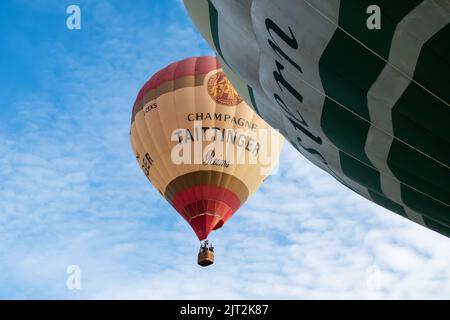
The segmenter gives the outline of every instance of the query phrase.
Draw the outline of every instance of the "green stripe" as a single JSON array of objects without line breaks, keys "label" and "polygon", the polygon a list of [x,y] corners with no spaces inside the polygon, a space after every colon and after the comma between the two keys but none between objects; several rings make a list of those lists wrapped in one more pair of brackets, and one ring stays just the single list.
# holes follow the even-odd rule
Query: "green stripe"
[{"label": "green stripe", "polygon": [[[450,107],[414,83],[411,83],[393,108],[392,116],[395,136],[449,167],[450,165],[450,132],[448,119],[450,119]],[[422,191],[445,203],[450,204],[450,173],[449,169],[401,143],[394,141],[388,159],[389,167],[398,178],[414,188]],[[437,48],[441,54],[445,53],[450,54],[450,45],[448,40],[450,36],[450,27],[448,25],[433,36],[423,47],[418,60],[414,75],[415,80],[424,84],[430,90],[437,93],[443,98],[449,99],[450,75],[448,64],[444,65],[444,60],[436,58],[436,51],[431,51],[430,48]],[[420,208],[425,211],[428,202],[429,209],[436,208],[427,213],[436,219],[442,216],[438,213],[446,210],[450,216],[450,209],[446,207],[436,206],[435,201],[431,199],[427,199],[422,196],[419,201],[412,196],[415,192],[406,191],[402,196],[403,201],[410,204],[412,208]],[[436,218],[433,214],[433,210],[437,210]]]},{"label": "green stripe", "polygon": [[401,189],[402,199],[406,206],[418,212],[432,220],[437,221],[445,226],[450,227],[450,208],[442,203],[438,202],[407,186],[403,185],[402,184]]},{"label": "green stripe", "polygon": [[[396,1],[388,0],[365,0],[366,2],[365,7],[367,8],[368,5],[377,5],[381,8],[382,20],[382,27],[384,27],[383,23],[386,21],[383,18],[387,18],[396,24],[402,20],[405,16],[421,3],[424,1],[422,0],[394,0]],[[355,2],[360,0],[352,0]],[[343,1],[349,1],[345,0]]]},{"label": "green stripe", "polygon": [[426,226],[427,227],[431,229],[448,237],[450,237],[450,228],[443,225],[435,221],[428,219],[425,216],[424,218],[424,222]]},{"label": "green stripe", "polygon": [[252,87],[248,85],[247,87],[248,89],[249,94],[251,101],[251,105],[255,111],[260,117],[261,115],[258,109],[256,101],[254,95]]},{"label": "green stripe", "polygon": [[[340,7],[339,26],[341,27],[368,47],[386,60],[388,59],[392,35],[394,34],[397,24],[413,9],[423,0],[370,0],[365,1],[357,0],[342,0]],[[381,29],[368,30],[366,23],[369,16],[366,12],[368,5],[376,5],[380,7],[381,19]]]},{"label": "green stripe", "polygon": [[[320,59],[319,68],[321,78],[326,94],[334,99],[368,121],[369,115],[367,105],[367,92],[385,66],[385,62],[376,56],[339,28],[337,29]],[[392,11],[393,21],[387,19],[380,30],[368,30],[366,25],[367,13],[366,15],[367,3],[357,0],[343,0],[340,5],[339,18],[339,26],[354,37],[386,59],[388,55],[396,25],[400,21],[421,1],[403,0],[396,2],[397,10]],[[377,4],[381,7],[388,6],[387,1],[376,1],[372,4]]]},{"label": "green stripe", "polygon": [[[356,182],[369,189],[370,194],[374,196],[374,202],[384,203],[395,212],[404,216],[405,212],[401,206],[385,197],[381,190],[380,183],[380,174],[366,156],[365,147],[366,140],[370,125],[370,120],[367,101],[367,93],[385,66],[385,62],[340,29],[337,29],[327,46],[319,62],[319,71],[323,87],[327,96],[325,100],[321,120],[321,126],[324,132],[340,151],[341,166],[345,175]],[[395,6],[390,5],[387,1],[375,1],[370,4],[378,4],[383,12],[383,7],[389,7],[389,19],[382,20],[382,30],[367,30],[366,21],[368,16],[366,13],[367,3],[359,0],[343,0],[340,5],[339,18],[339,26],[384,58],[388,58],[393,35],[397,24],[421,1],[403,1],[395,2]],[[344,105],[349,111],[338,104]]]},{"label": "green stripe", "polygon": [[[369,121],[369,115],[366,96],[367,92],[378,75],[384,67],[384,63],[367,50],[362,47],[340,29],[337,29],[321,57],[319,64],[319,71],[323,87],[327,95],[363,118]],[[343,109],[342,112],[350,112]]]},{"label": "green stripe", "polygon": [[218,12],[210,0],[208,0],[209,13],[210,21],[211,33],[214,44],[216,51],[220,56],[224,62],[228,65],[221,50],[221,48],[219,38],[218,16]]},{"label": "green stripe", "polygon": [[450,53],[450,24],[448,24],[433,36],[424,46],[420,54],[414,75],[414,80],[421,84],[445,101],[449,104],[450,98],[450,67],[449,63]]},{"label": "green stripe", "polygon": [[380,174],[377,170],[372,167],[368,166],[362,162],[357,160],[345,153],[340,151],[339,153],[340,161],[343,173],[348,177],[353,180],[369,189],[374,190],[381,194],[382,194],[380,183]]},{"label": "green stripe", "polygon": [[399,139],[429,155],[433,158],[450,167],[450,132],[449,127],[450,111],[450,107],[443,104],[433,96],[415,84],[411,83],[400,98],[396,103],[392,111],[392,122],[394,135]]},{"label": "green stripe", "polygon": [[324,132],[334,145],[335,145],[341,150],[369,166],[373,166],[369,159],[367,157],[364,148],[367,133],[369,129],[369,123],[356,116],[342,108],[341,106],[328,98],[325,98],[321,121],[321,125]]},{"label": "green stripe", "polygon": [[[345,106],[363,118],[369,120],[367,105],[367,92],[386,64],[339,29],[337,29],[320,60],[320,73],[323,86],[327,95]],[[396,105],[393,112],[394,134],[399,138],[443,162],[450,163],[450,147],[440,137],[447,138],[450,133],[448,129],[449,108],[412,82]],[[390,167],[399,180],[442,201],[448,201],[450,197],[448,190],[450,180],[448,170],[401,143],[394,141],[388,161]],[[395,2],[395,6],[388,7],[389,19],[382,20],[382,30],[368,31],[365,24],[366,14],[354,14],[366,8],[366,3],[355,0],[341,1],[339,25],[366,45],[385,58],[388,58],[391,41],[397,22],[401,21],[420,1],[408,1],[408,5]],[[372,165],[365,155],[364,148],[369,125],[327,98],[324,105],[321,121],[322,128],[330,140],[341,150],[369,166]],[[347,176],[370,189],[377,189],[379,185],[379,178],[371,168],[361,169],[357,162],[341,156],[343,171]],[[389,3],[381,1],[372,3],[379,5],[383,9]],[[424,66],[423,71],[429,74],[432,63]],[[438,34],[437,38],[449,38]],[[448,93],[449,84],[445,84]],[[418,170],[418,168],[427,168],[427,170]],[[433,37],[434,43],[438,41]],[[427,57],[421,57],[422,61]]]},{"label": "green stripe", "polygon": [[[394,107],[392,112],[393,120],[393,125],[395,136],[450,167],[450,131],[449,127],[450,111],[450,107],[414,83],[411,83]],[[442,59],[437,59],[435,55],[430,53],[429,47],[434,48],[438,46],[441,53],[447,52],[450,56],[450,45],[448,39],[450,39],[450,25],[448,25],[433,36],[425,45],[420,54],[415,71],[414,76],[415,80],[424,84],[430,90],[437,93],[443,98],[448,99],[450,96],[450,72],[448,64],[444,65]],[[436,164],[430,161],[430,166],[436,166]],[[449,169],[442,168],[444,171]]]},{"label": "green stripe", "polygon": [[[326,95],[349,109],[349,111],[327,98],[324,104],[321,120],[321,125],[328,138],[341,150],[372,167],[372,165],[365,153],[364,146],[370,125],[358,117],[359,116],[370,122],[367,101],[367,93],[385,66],[385,62],[363,47],[347,34],[338,28],[321,57],[319,64],[319,70],[322,83]],[[395,25],[388,25],[381,30],[369,31],[366,26],[366,3],[359,0],[346,0],[341,2],[339,17],[339,25],[351,34],[357,36],[359,40],[377,50],[381,55],[387,57],[395,28]],[[409,7],[396,17],[399,22],[409,11]],[[361,10],[361,16],[354,13]]]},{"label": "green stripe", "polygon": [[387,161],[390,169],[399,180],[415,189],[419,190],[445,203],[450,204],[450,170],[436,163],[424,155],[397,141],[393,141]]},{"label": "green stripe", "polygon": [[369,189],[368,191],[370,196],[373,201],[374,202],[389,210],[398,214],[403,217],[407,218],[407,216],[402,206],[391,200],[386,197],[382,194]]}]

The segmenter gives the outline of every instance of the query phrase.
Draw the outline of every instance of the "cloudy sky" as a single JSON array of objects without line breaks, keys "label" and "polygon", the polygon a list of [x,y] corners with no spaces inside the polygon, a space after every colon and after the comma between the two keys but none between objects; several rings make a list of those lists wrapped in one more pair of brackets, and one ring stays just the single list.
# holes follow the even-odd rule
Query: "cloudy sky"
[{"label": "cloudy sky", "polygon": [[[190,227],[153,189],[136,164],[129,143],[130,110],[138,89],[153,73],[171,62],[190,56],[212,54],[188,18],[181,1],[102,1],[77,1],[81,9],[82,29],[69,31],[66,26],[66,8],[72,1],[51,0],[29,1],[0,1],[0,298],[52,299],[147,298],[202,299],[208,298],[297,299],[335,298],[450,298],[450,239],[408,221],[356,195],[307,161],[289,145],[284,146],[278,173],[269,178],[262,187],[212,239],[216,248],[216,263],[207,269],[196,266],[198,241]],[[76,265],[81,269],[81,289],[67,287],[67,267]]]}]

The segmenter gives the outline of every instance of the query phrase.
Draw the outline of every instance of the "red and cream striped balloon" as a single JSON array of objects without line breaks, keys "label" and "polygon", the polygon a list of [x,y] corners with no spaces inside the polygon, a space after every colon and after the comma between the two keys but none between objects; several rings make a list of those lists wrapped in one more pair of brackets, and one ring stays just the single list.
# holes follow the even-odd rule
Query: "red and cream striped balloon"
[{"label": "red and cream striped balloon", "polygon": [[152,76],[139,92],[133,108],[130,134],[132,147],[137,160],[144,173],[154,186],[191,226],[200,240],[206,239],[211,231],[221,227],[260,185],[277,161],[283,138],[253,111],[236,92],[228,80],[215,57],[204,56],[186,59],[169,65]]}]

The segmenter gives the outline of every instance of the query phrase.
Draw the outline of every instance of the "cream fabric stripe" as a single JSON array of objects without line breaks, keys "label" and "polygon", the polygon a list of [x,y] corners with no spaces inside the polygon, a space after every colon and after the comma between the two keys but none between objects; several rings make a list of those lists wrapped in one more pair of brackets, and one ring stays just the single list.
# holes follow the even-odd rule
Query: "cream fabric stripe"
[{"label": "cream fabric stripe", "polygon": [[209,8],[207,0],[184,0],[184,4],[186,8],[189,12],[189,14],[197,26],[198,31],[202,34],[203,38],[207,41],[211,48],[214,48],[214,44],[211,33],[210,25]]}]

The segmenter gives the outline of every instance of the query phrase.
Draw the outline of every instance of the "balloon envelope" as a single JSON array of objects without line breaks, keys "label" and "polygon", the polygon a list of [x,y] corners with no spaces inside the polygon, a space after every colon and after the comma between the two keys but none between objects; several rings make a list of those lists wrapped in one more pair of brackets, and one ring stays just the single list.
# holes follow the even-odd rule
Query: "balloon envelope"
[{"label": "balloon envelope", "polygon": [[186,8],[203,36],[216,52],[228,77],[242,97],[270,124],[281,132],[300,153],[348,187],[368,199],[415,222],[450,237],[450,65],[450,2],[411,0],[393,1],[329,0],[317,1],[287,0],[283,1],[257,0],[222,1],[218,0],[184,0]]},{"label": "balloon envelope", "polygon": [[153,75],[140,91],[133,108],[130,135],[132,147],[137,160],[144,173],[154,186],[191,226],[200,240],[205,239],[212,230],[220,228],[260,185],[277,162],[283,137],[266,123],[244,102],[231,85],[215,57],[206,56],[190,58],[171,64]]}]

